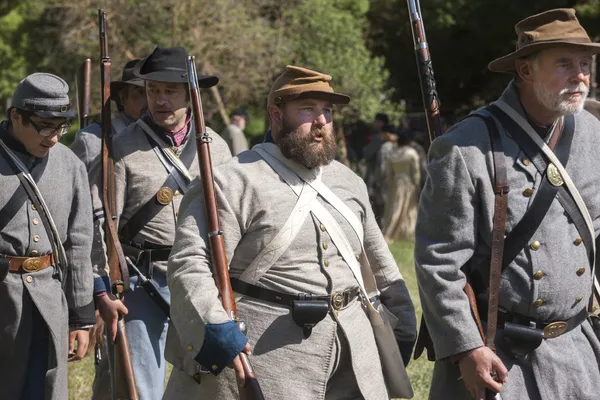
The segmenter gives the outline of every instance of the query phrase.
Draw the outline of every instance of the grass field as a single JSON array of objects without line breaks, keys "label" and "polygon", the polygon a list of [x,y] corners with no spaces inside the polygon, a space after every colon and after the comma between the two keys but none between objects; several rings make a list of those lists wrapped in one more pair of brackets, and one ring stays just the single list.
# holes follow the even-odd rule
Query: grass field
[{"label": "grass field", "polygon": [[[78,363],[69,365],[69,400],[90,399],[93,376],[93,359],[89,357]],[[417,313],[417,321],[420,321],[421,312],[420,301],[418,295],[416,281],[413,264],[413,244],[399,242],[391,245],[390,248],[396,260],[403,275],[412,297]],[[411,362],[408,368],[408,372],[415,392],[414,400],[426,400],[428,396],[428,391],[433,365],[423,356],[419,360]]]}]

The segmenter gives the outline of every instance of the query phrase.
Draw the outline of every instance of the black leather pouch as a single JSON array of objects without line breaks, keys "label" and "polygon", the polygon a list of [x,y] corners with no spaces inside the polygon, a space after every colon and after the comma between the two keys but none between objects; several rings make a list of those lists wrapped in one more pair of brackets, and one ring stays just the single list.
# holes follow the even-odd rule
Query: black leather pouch
[{"label": "black leather pouch", "polygon": [[2,282],[6,277],[9,271],[9,265],[10,261],[4,257],[0,256],[0,282]]},{"label": "black leather pouch", "polygon": [[315,325],[326,317],[329,311],[330,304],[328,300],[294,300],[292,310],[292,317],[296,324],[302,328],[303,328],[303,334],[305,339],[311,335],[312,329]]},{"label": "black leather pouch", "polygon": [[504,349],[506,351],[515,358],[521,358],[527,355],[540,346],[544,338],[544,331],[540,329],[530,327],[512,323],[507,321],[504,325],[503,333]]},{"label": "black leather pouch", "polygon": [[587,318],[590,323],[597,338],[600,339],[600,316],[596,314],[592,313],[588,313],[588,318]]}]

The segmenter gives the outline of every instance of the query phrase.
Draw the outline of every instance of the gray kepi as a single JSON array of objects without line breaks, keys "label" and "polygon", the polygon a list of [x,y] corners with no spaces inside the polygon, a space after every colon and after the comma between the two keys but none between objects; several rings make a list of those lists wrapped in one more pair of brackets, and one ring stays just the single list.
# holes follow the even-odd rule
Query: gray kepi
[{"label": "gray kepi", "polygon": [[63,79],[55,75],[48,73],[35,73],[28,76],[19,83],[12,97],[11,104],[11,108],[16,108],[20,110],[28,111],[42,118],[65,118],[70,119],[75,117],[69,97],[69,86]]}]

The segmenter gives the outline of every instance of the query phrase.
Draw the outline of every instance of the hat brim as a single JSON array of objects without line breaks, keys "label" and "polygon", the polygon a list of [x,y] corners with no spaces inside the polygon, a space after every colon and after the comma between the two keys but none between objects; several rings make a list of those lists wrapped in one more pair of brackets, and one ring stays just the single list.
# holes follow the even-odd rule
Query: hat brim
[{"label": "hat brim", "polygon": [[111,94],[114,95],[119,92],[127,85],[132,85],[140,87],[145,87],[145,83],[142,79],[136,78],[135,79],[131,79],[126,81],[114,81],[110,83],[110,86]]},{"label": "hat brim", "polygon": [[521,58],[526,57],[542,50],[549,48],[561,46],[569,46],[589,49],[596,53],[600,53],[600,43],[588,43],[574,42],[566,40],[558,40],[554,41],[549,41],[534,43],[523,47],[509,54],[492,61],[488,65],[488,69],[493,72],[510,73],[515,73],[515,61]]},{"label": "hat brim", "polygon": [[332,92],[316,91],[308,91],[295,95],[291,95],[284,97],[283,102],[294,100],[304,99],[309,98],[313,98],[328,101],[332,104],[336,104],[345,105],[350,102],[350,97],[344,94]]},{"label": "hat brim", "polygon": [[[148,81],[154,81],[172,83],[188,83],[187,76],[187,71],[175,70],[154,71],[145,74],[140,71],[141,63],[139,63],[133,71],[134,75],[143,80]],[[210,88],[218,84],[219,80],[216,76],[204,75],[198,75],[198,86],[201,88]]]},{"label": "hat brim", "polygon": [[33,111],[33,113],[41,118],[65,118],[70,119],[75,118],[75,113],[71,110],[69,110],[65,112],[55,111]]}]

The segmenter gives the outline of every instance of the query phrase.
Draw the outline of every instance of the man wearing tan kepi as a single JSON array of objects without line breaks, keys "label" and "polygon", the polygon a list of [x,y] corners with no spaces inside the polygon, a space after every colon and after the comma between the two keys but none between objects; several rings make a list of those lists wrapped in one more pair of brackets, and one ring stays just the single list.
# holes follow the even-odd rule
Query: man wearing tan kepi
[{"label": "man wearing tan kepi", "polygon": [[[289,66],[273,85],[268,98],[268,112],[271,130],[266,142],[215,168],[214,172],[221,223],[239,315],[248,325],[247,337],[243,335],[221,306],[211,272],[211,261],[201,184],[186,194],[182,204],[175,243],[169,260],[168,281],[171,292],[171,313],[173,328],[169,332],[166,356],[174,367],[164,398],[237,399],[236,373],[225,366],[233,364],[238,375],[242,374],[237,356],[241,351],[252,352],[251,358],[266,399],[358,399],[377,400],[413,396],[402,359],[408,361],[415,337],[415,312],[404,281],[375,221],[364,182],[348,168],[335,161],[336,145],[333,129],[333,104],[347,104],[349,96],[336,93],[330,85],[331,76],[299,67]],[[380,354],[371,322],[382,316],[373,307],[381,311],[381,302],[388,308],[394,321],[389,330],[391,340]],[[396,365],[392,371],[381,366],[380,356]]]},{"label": "man wearing tan kepi", "polygon": [[[429,154],[428,179],[422,194],[416,232],[415,262],[424,315],[433,343],[436,361],[430,399],[485,399],[484,389],[499,392],[503,400],[539,399],[543,400],[566,399],[591,400],[600,398],[600,343],[588,319],[587,308],[591,299],[596,238],[600,227],[600,122],[582,108],[589,89],[592,54],[600,52],[600,44],[592,43],[571,9],[556,9],[527,18],[515,25],[518,38],[516,51],[488,64],[491,71],[512,74],[514,78],[499,99],[456,125],[432,144]],[[468,278],[477,296],[478,309],[488,341],[485,347],[464,289]],[[484,323],[496,318],[498,323]]]}]

